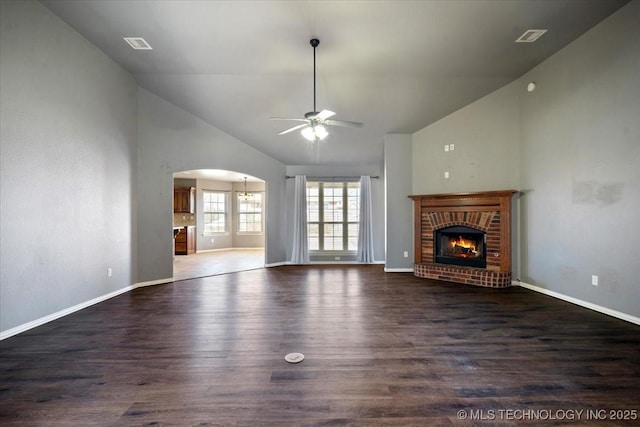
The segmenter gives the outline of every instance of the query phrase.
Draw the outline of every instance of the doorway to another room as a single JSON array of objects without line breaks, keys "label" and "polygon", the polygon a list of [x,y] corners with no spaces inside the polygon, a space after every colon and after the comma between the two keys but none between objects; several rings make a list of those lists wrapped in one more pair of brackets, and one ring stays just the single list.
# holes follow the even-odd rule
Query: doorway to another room
[{"label": "doorway to another room", "polygon": [[231,171],[214,169],[200,169],[174,173],[173,226],[173,277],[176,281],[265,267],[265,211],[266,189],[265,182],[248,174]]}]

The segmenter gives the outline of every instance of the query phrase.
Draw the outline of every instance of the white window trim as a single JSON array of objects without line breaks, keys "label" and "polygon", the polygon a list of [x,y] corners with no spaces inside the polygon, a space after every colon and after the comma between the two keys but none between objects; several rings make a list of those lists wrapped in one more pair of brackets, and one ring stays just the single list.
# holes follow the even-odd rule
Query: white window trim
[{"label": "white window trim", "polygon": [[[203,189],[202,205],[203,221],[203,236],[227,236],[231,234],[230,229],[231,229],[229,208],[230,194],[231,192],[228,190],[223,190]],[[205,226],[204,219],[205,214],[210,213],[204,210],[204,192],[213,193],[219,193],[224,194],[225,198],[225,210],[224,214],[225,218],[225,231],[221,232],[210,232],[204,231]]]},{"label": "white window trim", "polygon": [[[329,250],[320,249],[316,250],[311,250],[310,248],[309,253],[310,255],[321,256],[349,256],[357,254],[357,249],[351,250],[346,249],[338,250],[333,249]],[[310,181],[306,184],[334,184],[339,183],[347,186],[353,183],[352,181],[338,181],[334,182],[328,181]],[[319,221],[314,223],[321,225],[325,224],[325,222],[320,220],[323,216],[323,212],[320,202],[319,211]],[[358,221],[344,221],[341,223],[343,226],[347,226],[350,224],[359,224]],[[348,240],[348,236],[343,235],[344,241]],[[347,193],[345,192],[343,197],[347,198]],[[308,220],[307,221],[308,224],[313,223]],[[347,215],[346,211],[343,215]],[[333,223],[332,221],[327,223]],[[319,235],[322,236],[322,233]]]},{"label": "white window trim", "polygon": [[246,193],[251,194],[261,194],[261,199],[262,205],[260,213],[261,217],[261,227],[262,231],[258,232],[252,231],[239,231],[240,219],[240,202],[238,195],[245,192],[244,190],[242,191],[236,191],[235,199],[236,203],[235,205],[236,209],[235,218],[236,216],[236,235],[249,236],[259,236],[264,235],[265,223],[265,214],[264,210],[265,196],[265,191],[246,191]]}]

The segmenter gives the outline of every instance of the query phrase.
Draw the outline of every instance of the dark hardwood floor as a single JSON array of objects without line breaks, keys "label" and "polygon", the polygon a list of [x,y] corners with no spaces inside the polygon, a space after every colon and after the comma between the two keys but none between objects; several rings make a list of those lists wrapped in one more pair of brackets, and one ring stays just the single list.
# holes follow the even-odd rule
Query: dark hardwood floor
[{"label": "dark hardwood floor", "polygon": [[[499,290],[430,281],[405,273],[384,273],[381,266],[287,266],[234,273],[141,288],[0,342],[0,425],[5,426],[131,426],[135,425],[322,426],[537,425],[640,425],[640,327],[518,287]],[[303,352],[305,359],[301,364],[288,364],[283,357],[290,352]],[[616,420],[612,417],[632,417],[636,420]]]}]

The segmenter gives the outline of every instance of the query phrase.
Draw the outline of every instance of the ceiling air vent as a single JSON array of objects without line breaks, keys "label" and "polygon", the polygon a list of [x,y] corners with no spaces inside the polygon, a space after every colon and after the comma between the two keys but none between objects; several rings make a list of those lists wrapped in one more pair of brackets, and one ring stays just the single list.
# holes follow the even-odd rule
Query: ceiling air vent
[{"label": "ceiling air vent", "polygon": [[124,37],[124,39],[133,49],[138,50],[151,50],[152,48],[146,40],[145,40],[141,37]]},{"label": "ceiling air vent", "polygon": [[515,42],[518,43],[530,43],[534,42],[545,33],[549,30],[546,29],[529,29],[524,32]]}]

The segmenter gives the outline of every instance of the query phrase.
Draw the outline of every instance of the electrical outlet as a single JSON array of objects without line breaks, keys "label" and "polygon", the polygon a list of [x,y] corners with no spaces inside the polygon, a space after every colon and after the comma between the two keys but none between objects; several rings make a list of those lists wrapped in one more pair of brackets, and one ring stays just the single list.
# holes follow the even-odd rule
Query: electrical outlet
[{"label": "electrical outlet", "polygon": [[598,276],[596,275],[592,275],[592,285],[594,286],[598,286]]},{"label": "electrical outlet", "polygon": [[407,258],[408,258],[408,251],[404,251],[404,257]]},{"label": "electrical outlet", "polygon": [[445,179],[449,179],[449,172],[447,171],[445,172],[444,173],[444,177]]},{"label": "electrical outlet", "polygon": [[454,144],[450,144],[449,146],[449,150],[452,151],[454,151],[455,147],[455,146]]},{"label": "electrical outlet", "polygon": [[112,268],[107,268],[107,277],[112,277],[112,272],[113,274]]},{"label": "electrical outlet", "polygon": [[449,145],[445,145],[444,147],[444,151],[447,152],[449,151]]},{"label": "electrical outlet", "polygon": [[333,258],[337,261],[341,260],[341,257],[337,256]]}]

